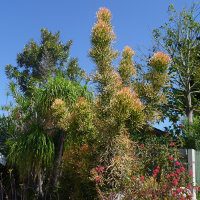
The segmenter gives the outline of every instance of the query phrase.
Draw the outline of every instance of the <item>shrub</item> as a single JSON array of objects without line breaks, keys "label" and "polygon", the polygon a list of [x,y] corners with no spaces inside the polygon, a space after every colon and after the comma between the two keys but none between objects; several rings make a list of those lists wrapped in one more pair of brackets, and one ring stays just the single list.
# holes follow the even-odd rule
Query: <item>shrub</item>
[{"label": "shrub", "polygon": [[105,156],[102,163],[98,167],[93,169],[92,172],[93,179],[96,183],[97,190],[99,194],[100,199],[115,199],[119,194],[123,195],[123,199],[146,199],[144,200],[153,199],[191,199],[193,186],[192,185],[191,174],[186,170],[186,166],[178,149],[176,144],[172,141],[170,137],[166,139],[166,144],[162,144],[155,137],[145,141],[145,143],[134,143],[129,140],[129,138],[124,136],[115,139],[115,145],[118,149],[117,154],[114,154],[115,151],[113,147],[107,150],[107,158],[112,154],[112,158],[110,162],[105,162]]}]

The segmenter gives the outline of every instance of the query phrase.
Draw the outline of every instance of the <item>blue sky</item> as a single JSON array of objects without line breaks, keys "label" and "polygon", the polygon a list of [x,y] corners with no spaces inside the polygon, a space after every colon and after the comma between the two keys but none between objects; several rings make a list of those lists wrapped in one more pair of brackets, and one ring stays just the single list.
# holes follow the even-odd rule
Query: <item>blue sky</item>
[{"label": "blue sky", "polygon": [[[153,29],[158,27],[168,20],[167,10],[169,5],[173,3],[176,9],[179,10],[185,6],[189,6],[196,1],[190,0],[83,0],[5,0],[0,2],[0,28],[1,26],[0,39],[0,107],[6,103],[6,95],[8,83],[5,74],[5,65],[9,64],[16,65],[16,55],[21,52],[25,44],[31,39],[38,41],[40,37],[40,28],[47,28],[53,32],[60,30],[62,40],[65,42],[71,39],[73,42],[71,53],[71,57],[78,57],[80,66],[90,73],[96,68],[88,57],[88,51],[90,47],[90,37],[91,29],[95,21],[95,13],[101,7],[106,7],[111,10],[113,17],[112,23],[117,37],[115,48],[120,51],[127,45],[131,46],[137,52],[137,46],[144,47],[150,47],[152,43],[151,37],[151,33]],[[162,123],[159,127],[163,127]]]}]

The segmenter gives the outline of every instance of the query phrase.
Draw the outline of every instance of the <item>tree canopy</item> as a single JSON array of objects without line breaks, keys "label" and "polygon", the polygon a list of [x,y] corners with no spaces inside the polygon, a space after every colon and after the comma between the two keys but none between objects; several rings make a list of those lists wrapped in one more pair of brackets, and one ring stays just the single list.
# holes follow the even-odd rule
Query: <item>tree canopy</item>
[{"label": "tree canopy", "polygon": [[198,5],[194,4],[190,9],[184,9],[179,13],[174,9],[173,5],[169,6],[169,10],[170,16],[168,22],[153,31],[153,37],[156,43],[156,48],[160,48],[169,54],[171,59],[171,63],[169,67],[169,82],[170,86],[165,90],[168,96],[168,105],[163,107],[165,116],[169,117],[170,121],[176,123],[179,119],[180,116],[186,116],[191,123],[193,120],[193,116],[198,115],[199,111],[199,95],[200,91],[199,86],[200,66],[198,56],[199,58],[200,32],[200,25],[198,21],[198,17],[199,13],[198,9]]},{"label": "tree canopy", "polygon": [[70,80],[74,81],[78,80],[83,72],[78,65],[78,58],[69,58],[70,49],[73,41],[69,40],[67,43],[63,43],[60,39],[60,33],[59,31],[54,34],[46,29],[41,29],[41,37],[38,45],[33,39],[27,44],[25,46],[22,52],[17,54],[17,66],[7,65],[6,68],[6,73],[8,78],[12,78],[16,81],[20,88],[25,94],[30,95],[32,91],[33,87],[47,80],[48,77],[52,77],[57,74],[61,74],[65,77],[70,79]]}]

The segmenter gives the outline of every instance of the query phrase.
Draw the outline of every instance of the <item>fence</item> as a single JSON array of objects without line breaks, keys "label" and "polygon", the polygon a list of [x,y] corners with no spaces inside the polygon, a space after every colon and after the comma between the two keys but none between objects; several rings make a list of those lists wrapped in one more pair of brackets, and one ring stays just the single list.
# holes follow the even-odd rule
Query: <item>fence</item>
[{"label": "fence", "polygon": [[[181,149],[180,152],[182,153],[184,161],[186,161],[187,164],[188,162],[188,171],[192,171],[193,172],[192,175],[193,185],[196,186],[200,186],[200,151],[197,151],[193,149]],[[193,190],[194,200],[196,199],[196,193],[194,188]]]}]

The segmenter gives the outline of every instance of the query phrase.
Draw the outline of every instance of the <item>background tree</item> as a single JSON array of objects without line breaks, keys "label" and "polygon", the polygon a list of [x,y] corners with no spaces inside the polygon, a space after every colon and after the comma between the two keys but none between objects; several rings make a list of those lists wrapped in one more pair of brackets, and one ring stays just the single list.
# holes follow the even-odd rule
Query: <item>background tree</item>
[{"label": "background tree", "polygon": [[159,28],[153,31],[153,37],[155,41],[157,46],[167,52],[170,56],[172,61],[169,69],[170,87],[166,88],[168,95],[168,104],[163,109],[166,117],[169,117],[170,121],[176,123],[179,119],[180,116],[186,116],[191,124],[192,123],[194,115],[198,115],[199,111],[199,107],[198,94],[200,93],[199,86],[199,75],[200,66],[197,57],[199,54],[199,47],[200,25],[197,20],[198,18],[198,5],[194,5],[189,9],[183,9],[179,14],[174,8],[172,4],[169,8],[170,16],[169,21]]},{"label": "background tree", "polygon": [[33,39],[27,44],[25,46],[23,51],[17,55],[17,66],[7,65],[6,68],[6,73],[8,78],[14,78],[17,83],[20,87],[20,88],[25,94],[30,96],[32,91],[33,87],[45,81],[48,77],[48,76],[52,77],[59,73],[73,81],[77,80],[83,72],[78,65],[78,58],[73,58],[69,59],[69,55],[71,44],[72,46],[72,41],[70,40],[65,44],[60,41],[60,33],[59,31],[54,34],[46,29],[41,29],[41,39],[38,45]]}]

